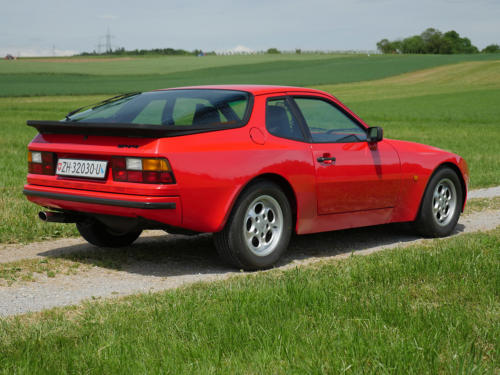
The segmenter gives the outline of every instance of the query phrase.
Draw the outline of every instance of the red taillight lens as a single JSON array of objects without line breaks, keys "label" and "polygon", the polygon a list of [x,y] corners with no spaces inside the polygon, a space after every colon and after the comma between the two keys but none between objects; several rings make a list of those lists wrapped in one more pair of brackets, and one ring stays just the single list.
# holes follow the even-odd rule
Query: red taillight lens
[{"label": "red taillight lens", "polygon": [[28,172],[33,174],[54,175],[55,173],[55,160],[54,153],[50,152],[30,151],[28,153]]},{"label": "red taillight lens", "polygon": [[130,182],[143,182],[143,175],[142,177],[143,172],[141,171],[127,171],[127,180]]},{"label": "red taillight lens", "polygon": [[42,164],[34,163],[29,162],[28,169],[29,173],[37,174],[41,174],[43,173],[42,168]]},{"label": "red taillight lens", "polygon": [[167,159],[157,158],[137,158],[113,157],[111,161],[113,178],[116,181],[157,184],[171,184],[175,183],[174,177],[169,163]]}]

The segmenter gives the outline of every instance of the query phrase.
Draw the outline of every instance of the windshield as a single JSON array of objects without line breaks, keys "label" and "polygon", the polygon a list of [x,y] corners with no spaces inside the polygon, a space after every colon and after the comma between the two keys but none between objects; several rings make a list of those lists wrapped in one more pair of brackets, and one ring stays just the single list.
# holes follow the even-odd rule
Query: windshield
[{"label": "windshield", "polygon": [[241,91],[204,89],[181,89],[175,90],[148,92],[119,97],[115,100],[103,102],[85,111],[68,116],[66,120],[71,122],[137,124],[192,127],[203,126],[213,127],[222,126],[239,126],[245,123],[249,114],[250,94]]}]

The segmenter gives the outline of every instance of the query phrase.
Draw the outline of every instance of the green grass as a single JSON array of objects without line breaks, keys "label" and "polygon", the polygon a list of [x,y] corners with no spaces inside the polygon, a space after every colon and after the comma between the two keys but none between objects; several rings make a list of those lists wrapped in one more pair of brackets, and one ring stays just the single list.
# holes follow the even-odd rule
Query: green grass
[{"label": "green grass", "polygon": [[83,305],[0,320],[0,372],[8,374],[47,373],[199,373],[256,374],[332,373],[497,374],[500,364],[500,229],[491,232],[465,235],[446,240],[436,240],[428,244],[387,251],[364,257],[353,256],[345,260],[285,271],[275,271],[233,278],[228,281],[197,285],[179,290],[130,297],[116,301],[96,301]]},{"label": "green grass", "polygon": [[[463,156],[469,164],[471,175],[471,188],[494,186],[500,185],[500,163],[498,141],[500,137],[500,60],[449,65],[374,81],[332,85],[322,85],[317,87],[330,92],[342,100],[371,125],[384,127],[385,137],[421,142],[455,152]],[[21,192],[26,173],[26,146],[37,131],[24,125],[27,119],[51,120],[63,118],[68,111],[82,105],[96,102],[106,96],[53,96],[49,97],[32,97],[0,98],[1,123],[0,128],[0,172],[3,177],[0,181],[0,243],[29,241],[77,234],[73,225],[45,224],[36,219],[39,207],[26,201]],[[336,58],[336,61],[345,61],[354,57]],[[325,57],[324,61],[334,61]]]},{"label": "green grass", "polygon": [[[30,61],[12,62],[4,61],[0,66],[0,96],[78,95],[95,94],[103,94],[189,85],[238,83],[271,84],[303,86],[352,82],[378,79],[426,68],[467,61],[487,61],[499,58],[491,55],[415,55],[395,56],[381,55],[365,56],[323,55],[316,58],[309,56],[283,55],[279,58],[258,55],[249,57],[248,62],[240,56],[232,57],[215,57],[200,58],[194,57],[134,59],[129,61],[102,61],[77,65],[77,63],[49,63]],[[23,71],[23,65],[28,69]],[[41,68],[35,69],[36,64]]]},{"label": "green grass", "polygon": [[500,197],[496,197],[492,198],[477,198],[469,200],[466,207],[464,214],[470,214],[488,210],[496,210],[500,209]]}]

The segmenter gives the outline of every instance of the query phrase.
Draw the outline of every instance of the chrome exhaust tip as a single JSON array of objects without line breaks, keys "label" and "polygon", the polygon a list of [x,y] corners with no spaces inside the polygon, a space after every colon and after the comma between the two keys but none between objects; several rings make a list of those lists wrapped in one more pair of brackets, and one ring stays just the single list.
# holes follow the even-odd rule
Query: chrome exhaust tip
[{"label": "chrome exhaust tip", "polygon": [[38,216],[42,221],[47,222],[68,223],[72,223],[76,222],[76,218],[63,212],[39,211]]}]

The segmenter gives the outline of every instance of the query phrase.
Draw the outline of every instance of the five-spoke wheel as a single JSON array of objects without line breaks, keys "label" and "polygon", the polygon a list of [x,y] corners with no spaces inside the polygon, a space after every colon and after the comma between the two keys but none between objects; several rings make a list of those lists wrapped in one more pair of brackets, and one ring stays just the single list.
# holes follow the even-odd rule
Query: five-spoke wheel
[{"label": "five-spoke wheel", "polygon": [[273,252],[275,248],[278,244],[283,231],[283,212],[278,202],[271,196],[265,195],[257,198],[250,204],[245,215],[245,221],[243,229],[248,248],[257,256],[265,256]]},{"label": "five-spoke wheel", "polygon": [[459,218],[463,201],[463,196],[462,187],[455,171],[445,166],[434,173],[428,184],[422,200],[419,213],[415,222],[418,232],[424,236],[433,237],[440,237],[449,235],[454,230]]},{"label": "five-spoke wheel", "polygon": [[434,190],[432,205],[433,216],[436,221],[438,225],[445,226],[451,221],[454,215],[456,208],[456,201],[457,195],[455,186],[453,182],[448,178],[444,178],[438,182]]},{"label": "five-spoke wheel", "polygon": [[277,261],[287,248],[292,229],[292,215],[289,200],[281,188],[273,182],[263,180],[253,183],[244,190],[238,199],[223,230],[214,234],[214,242],[221,258],[227,262],[241,269],[250,270],[269,268]]}]

